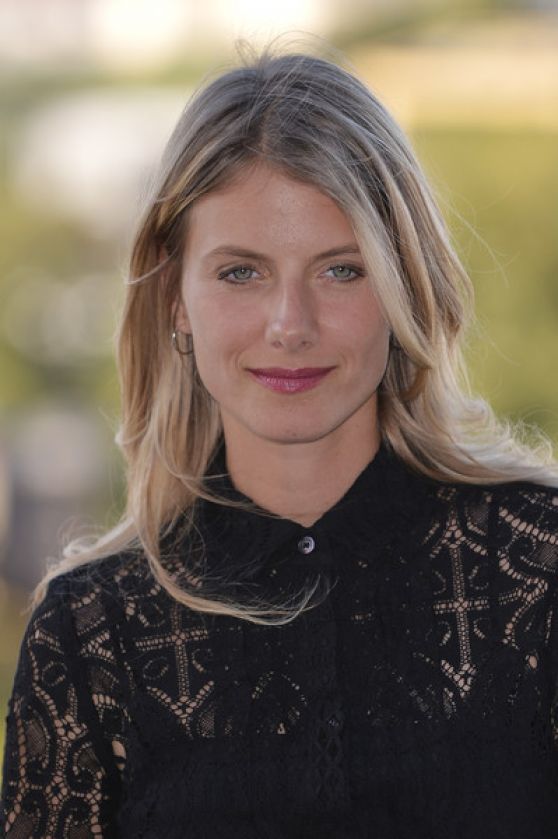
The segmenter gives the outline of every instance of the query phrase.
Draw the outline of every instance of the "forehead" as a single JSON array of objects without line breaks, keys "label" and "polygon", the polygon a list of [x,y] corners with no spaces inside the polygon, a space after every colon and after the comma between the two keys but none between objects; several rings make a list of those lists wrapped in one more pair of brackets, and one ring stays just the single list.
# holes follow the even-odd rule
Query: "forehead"
[{"label": "forehead", "polygon": [[335,201],[316,186],[296,179],[278,168],[259,163],[236,174],[230,182],[198,199],[189,210],[187,247],[207,249],[216,247],[224,241],[248,245],[257,241],[260,251],[266,243],[269,247],[302,246],[306,243],[321,248],[330,244],[332,237],[351,238],[353,231],[351,223]]}]

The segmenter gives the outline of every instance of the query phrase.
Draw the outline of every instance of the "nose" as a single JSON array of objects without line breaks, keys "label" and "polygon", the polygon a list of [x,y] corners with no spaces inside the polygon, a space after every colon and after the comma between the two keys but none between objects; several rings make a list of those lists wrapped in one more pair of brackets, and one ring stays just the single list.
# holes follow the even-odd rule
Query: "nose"
[{"label": "nose", "polygon": [[266,339],[272,345],[290,352],[308,348],[316,344],[318,333],[318,324],[315,300],[310,289],[297,282],[277,283],[272,296],[266,330]]}]

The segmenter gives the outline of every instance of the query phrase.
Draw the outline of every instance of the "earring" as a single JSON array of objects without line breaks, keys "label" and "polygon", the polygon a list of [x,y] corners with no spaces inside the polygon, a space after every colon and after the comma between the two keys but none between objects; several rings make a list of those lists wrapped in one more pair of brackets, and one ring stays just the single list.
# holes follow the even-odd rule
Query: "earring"
[{"label": "earring", "polygon": [[[175,350],[181,355],[189,355],[193,354],[193,341],[191,333],[183,333],[185,332],[178,333],[174,330],[171,337],[172,344]],[[178,344],[178,334],[185,335],[187,342],[187,350],[181,350]]]}]

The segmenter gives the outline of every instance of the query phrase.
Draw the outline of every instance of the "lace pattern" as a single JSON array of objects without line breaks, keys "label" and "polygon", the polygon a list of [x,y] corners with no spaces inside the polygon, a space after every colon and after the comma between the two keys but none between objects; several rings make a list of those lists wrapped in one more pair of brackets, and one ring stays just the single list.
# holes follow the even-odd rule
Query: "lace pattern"
[{"label": "lace pattern", "polygon": [[[291,593],[318,576],[331,589],[319,605],[285,627],[264,627],[191,612],[173,601],[153,580],[140,556],[114,557],[56,579],[30,622],[23,643],[9,711],[3,789],[5,831],[9,839],[111,837],[286,837],[307,836],[481,839],[491,837],[551,839],[558,833],[558,492],[525,483],[485,488],[432,484],[387,458],[370,464],[347,495],[312,528],[201,505],[199,522],[206,538],[208,568],[267,595]],[[179,577],[188,569],[188,546],[183,542],[167,555],[168,567]],[[297,546],[311,532],[317,549],[305,556]]]}]

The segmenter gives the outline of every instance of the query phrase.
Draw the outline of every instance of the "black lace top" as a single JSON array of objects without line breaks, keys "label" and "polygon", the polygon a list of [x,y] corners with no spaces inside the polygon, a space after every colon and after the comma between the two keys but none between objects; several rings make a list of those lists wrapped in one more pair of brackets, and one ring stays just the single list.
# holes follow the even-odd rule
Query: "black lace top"
[{"label": "black lace top", "polygon": [[[198,506],[198,531],[205,544],[204,561],[195,540],[164,551],[165,566],[183,583],[196,563],[233,599],[282,599],[313,583],[320,604],[283,627],[259,626],[228,617],[195,613],[172,599],[151,577],[143,558],[130,554],[112,557],[57,578],[31,620],[23,642],[8,718],[2,814],[8,837],[166,839],[308,839],[556,839],[558,835],[558,491],[524,482],[482,488],[434,483],[416,475],[383,447],[342,499],[310,528],[205,502]],[[222,488],[234,498],[243,498],[226,479]]]}]

